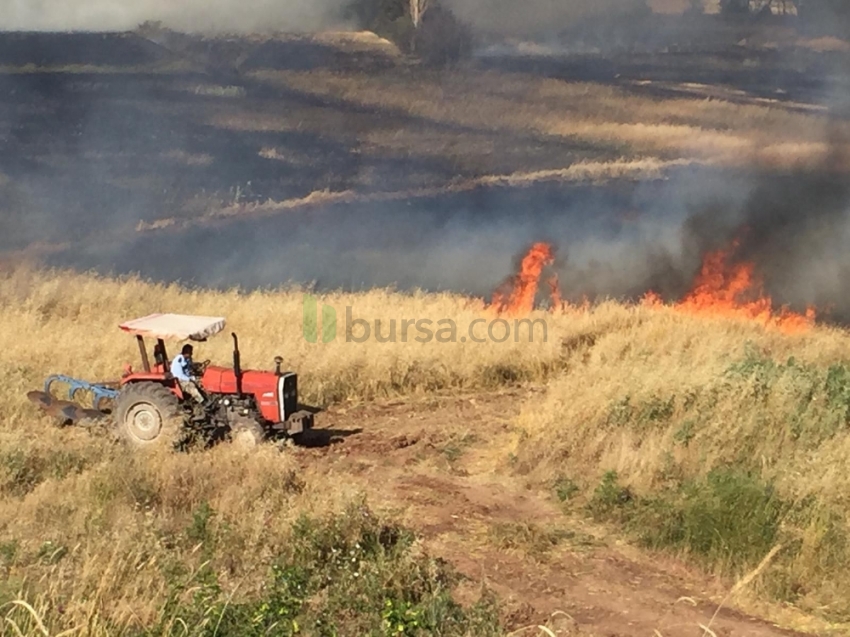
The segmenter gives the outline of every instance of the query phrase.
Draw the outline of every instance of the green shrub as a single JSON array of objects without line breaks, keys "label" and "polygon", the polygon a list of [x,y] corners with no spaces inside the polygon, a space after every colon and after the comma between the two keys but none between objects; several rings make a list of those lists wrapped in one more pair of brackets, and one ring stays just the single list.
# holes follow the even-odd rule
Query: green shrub
[{"label": "green shrub", "polygon": [[[472,609],[464,609],[451,598],[450,589],[456,578],[444,563],[412,552],[414,537],[406,529],[379,519],[364,504],[354,504],[340,514],[317,518],[302,515],[292,525],[290,542],[271,566],[267,581],[260,595],[237,602],[227,599],[216,572],[209,563],[187,580],[183,570],[175,570],[176,582],[160,623],[146,635],[178,634],[194,637],[244,637],[305,634],[329,636],[356,634],[387,635],[500,635],[495,600],[487,596]],[[215,514],[207,505],[202,505],[195,514],[188,532],[196,539],[208,538],[212,531],[209,523]]]},{"label": "green shrub", "polygon": [[629,488],[619,485],[619,477],[616,471],[607,471],[604,475],[601,482],[596,488],[587,506],[589,512],[596,520],[613,520],[624,522],[633,514],[631,509],[634,502],[634,496]]},{"label": "green shrub", "polygon": [[570,500],[580,492],[580,487],[571,478],[564,476],[560,476],[553,482],[553,489],[560,502],[566,502]]},{"label": "green shrub", "polygon": [[698,558],[705,563],[728,572],[736,572],[755,566],[777,543],[780,523],[788,505],[779,498],[772,486],[762,482],[759,477],[738,468],[716,468],[704,478],[688,481],[676,492],[663,494],[643,501],[638,513],[631,522],[638,530],[643,543],[654,548],[671,548],[682,551]]},{"label": "green shrub", "polygon": [[792,395],[791,411],[780,415],[780,423],[787,427],[789,438],[806,448],[815,448],[832,438],[840,432],[850,429],[850,367],[844,364],[836,364],[824,369],[815,366],[801,365],[793,357],[783,364],[779,364],[772,360],[749,354],[745,359],[730,366],[725,377],[725,391],[740,392],[740,381],[746,381],[750,394],[744,397],[763,405],[767,402],[780,382],[784,383],[784,389]]},{"label": "green shrub", "polygon": [[19,497],[25,496],[42,483],[49,479],[60,480],[72,474],[80,474],[89,464],[89,460],[73,452],[60,449],[44,451],[33,449],[15,449],[0,454],[0,492]]},{"label": "green shrub", "polygon": [[610,427],[631,427],[639,431],[647,431],[665,426],[673,418],[676,408],[676,396],[664,398],[657,396],[652,396],[642,401],[634,403],[631,396],[627,396],[612,403],[608,411],[606,425]]}]

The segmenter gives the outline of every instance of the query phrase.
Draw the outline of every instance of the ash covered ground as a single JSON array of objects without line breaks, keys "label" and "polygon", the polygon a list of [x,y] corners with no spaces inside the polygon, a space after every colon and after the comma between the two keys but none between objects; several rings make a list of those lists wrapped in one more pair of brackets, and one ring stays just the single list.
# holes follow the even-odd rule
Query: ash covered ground
[{"label": "ash covered ground", "polygon": [[[802,46],[784,28],[748,27],[748,39],[724,26],[682,32],[668,27],[668,41],[596,52],[589,46],[490,44],[469,61],[450,69],[430,69],[400,54],[390,43],[368,35],[200,37],[172,32],[163,39],[128,33],[0,33],[0,252],[11,263],[30,258],[41,263],[213,287],[263,287],[302,282],[322,290],[392,286],[488,295],[515,268],[517,259],[533,241],[548,241],[558,248],[557,268],[566,296],[634,298],[651,289],[673,298],[686,292],[706,250],[720,248],[749,227],[742,255],[756,261],[777,303],[830,305],[839,319],[850,315],[845,288],[850,261],[842,254],[847,230],[847,52]],[[747,162],[747,153],[773,138],[776,129],[785,162]],[[568,171],[585,163],[603,168],[578,180]],[[647,159],[672,163],[661,171],[641,169]],[[558,125],[587,121],[586,127],[562,131]],[[715,136],[689,145],[690,132]],[[771,40],[783,37],[796,45],[775,47]],[[618,160],[627,166],[614,172],[603,167]],[[494,120],[487,109],[512,116]],[[413,96],[407,87],[428,87]]]}]

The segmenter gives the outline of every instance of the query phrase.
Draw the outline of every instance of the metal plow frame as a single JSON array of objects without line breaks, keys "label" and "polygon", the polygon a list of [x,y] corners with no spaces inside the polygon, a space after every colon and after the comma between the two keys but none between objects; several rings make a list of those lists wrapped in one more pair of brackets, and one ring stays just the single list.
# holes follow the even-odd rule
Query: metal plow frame
[{"label": "metal plow frame", "polygon": [[[68,376],[56,374],[46,378],[43,391],[33,391],[26,394],[29,400],[52,416],[74,423],[84,420],[99,420],[106,417],[107,413],[101,410],[102,403],[107,400],[114,400],[119,394],[118,390],[109,387],[107,383],[93,383]],[[57,382],[68,384],[67,400],[56,398],[51,393],[52,385]],[[86,408],[73,401],[80,391],[85,392],[91,392],[93,408]]]}]

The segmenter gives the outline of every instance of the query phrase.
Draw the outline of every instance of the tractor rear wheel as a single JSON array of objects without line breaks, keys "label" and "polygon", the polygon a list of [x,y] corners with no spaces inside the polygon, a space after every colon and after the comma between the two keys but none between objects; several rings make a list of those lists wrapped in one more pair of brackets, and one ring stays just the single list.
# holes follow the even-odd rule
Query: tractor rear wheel
[{"label": "tractor rear wheel", "polygon": [[232,443],[237,446],[244,449],[249,449],[254,448],[260,445],[265,441],[266,435],[265,430],[257,420],[248,416],[235,416],[230,425],[230,435]]},{"label": "tractor rear wheel", "polygon": [[154,446],[173,446],[178,440],[183,428],[183,418],[179,400],[168,388],[157,383],[139,383],[125,387],[117,397],[115,409],[115,420],[119,436],[135,448],[148,448]]}]

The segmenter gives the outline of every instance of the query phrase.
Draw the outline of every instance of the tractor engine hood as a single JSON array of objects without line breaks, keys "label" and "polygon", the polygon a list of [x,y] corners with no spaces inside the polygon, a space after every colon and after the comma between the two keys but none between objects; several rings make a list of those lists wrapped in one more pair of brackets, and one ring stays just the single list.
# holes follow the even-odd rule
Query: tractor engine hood
[{"label": "tractor engine hood", "polygon": [[[253,396],[263,417],[270,422],[277,423],[285,421],[298,405],[290,405],[291,399],[297,396],[296,374],[284,374],[279,376],[273,372],[266,371],[244,370],[242,374],[242,393],[247,396]],[[209,366],[202,377],[203,388],[208,393],[230,395],[236,395],[238,391],[236,374],[232,368]]]}]

